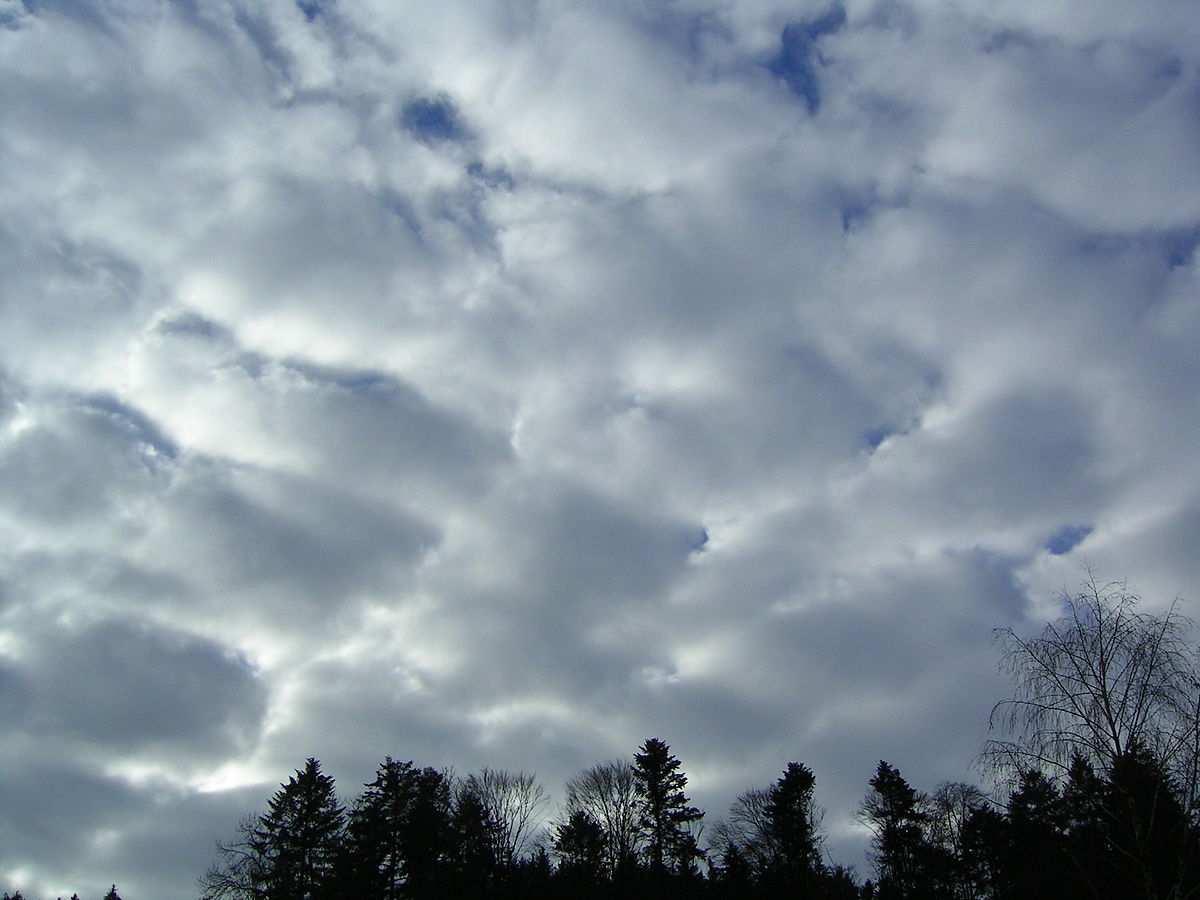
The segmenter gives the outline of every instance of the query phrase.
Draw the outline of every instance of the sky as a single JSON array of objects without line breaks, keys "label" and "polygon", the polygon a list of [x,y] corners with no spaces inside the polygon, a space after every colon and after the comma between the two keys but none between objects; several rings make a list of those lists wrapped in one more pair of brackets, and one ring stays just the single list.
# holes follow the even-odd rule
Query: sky
[{"label": "sky", "polygon": [[971,780],[992,704],[1005,696],[992,629],[1036,631],[1089,564],[1101,579],[1128,580],[1151,612],[1200,593],[1200,270],[1200,7],[1190,0],[442,0],[436,4],[377,0],[0,0],[0,889],[97,899],[114,881],[128,900],[190,900],[215,846],[312,755],[351,799],[385,756],[471,773],[483,766],[532,772],[556,798],[569,775],[661,737],[682,761],[692,799],[717,820],[741,790],[769,785],[793,759],[814,769],[832,858],[870,875],[854,813],[881,758],[925,791],[946,780]]}]

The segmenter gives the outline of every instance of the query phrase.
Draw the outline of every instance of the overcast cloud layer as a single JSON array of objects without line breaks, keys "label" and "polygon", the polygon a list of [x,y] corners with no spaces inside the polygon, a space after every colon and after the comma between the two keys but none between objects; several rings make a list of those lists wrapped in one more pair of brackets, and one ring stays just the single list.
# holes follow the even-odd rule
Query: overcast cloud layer
[{"label": "overcast cloud layer", "polygon": [[468,772],[483,765],[535,772],[553,793],[572,772],[661,736],[683,760],[695,799],[717,818],[739,791],[771,782],[791,759],[814,768],[835,859],[863,867],[851,816],[880,757],[923,789],[970,773],[992,703],[1002,695],[990,629],[1036,627],[1086,559],[1103,578],[1128,578],[1153,606],[1200,592],[1200,280],[1200,11],[1193,0],[1056,0],[483,2],[0,0],[0,888],[98,897],[115,880],[128,898],[190,899],[219,839],[311,755],[352,795],[385,755]]}]

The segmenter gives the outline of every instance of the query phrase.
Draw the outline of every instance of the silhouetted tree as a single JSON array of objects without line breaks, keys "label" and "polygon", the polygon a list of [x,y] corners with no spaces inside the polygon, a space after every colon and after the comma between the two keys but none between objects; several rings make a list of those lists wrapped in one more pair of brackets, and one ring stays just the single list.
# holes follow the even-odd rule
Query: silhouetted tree
[{"label": "silhouetted tree", "polygon": [[223,859],[201,879],[202,895],[207,900],[226,898],[265,900],[320,900],[331,894],[334,870],[341,840],[344,812],[335,796],[333,779],[321,772],[319,762],[312,758],[270,799],[267,813],[243,823],[241,840],[228,845],[217,845]]},{"label": "silhouetted tree", "polygon": [[564,813],[568,818],[577,811],[586,812],[602,829],[605,841],[605,868],[610,878],[619,884],[626,882],[635,868],[641,841],[639,825],[640,811],[638,783],[630,766],[617,759],[595,765],[572,776],[565,785]]},{"label": "silhouetted tree", "polygon": [[933,865],[940,870],[934,874],[946,893],[959,900],[974,900],[983,896],[983,889],[976,879],[964,842],[964,832],[968,822],[977,810],[988,805],[987,797],[977,786],[958,782],[947,782],[940,785],[928,801],[927,810],[929,817],[928,837],[933,847]]},{"label": "silhouetted tree", "polygon": [[1110,896],[1112,887],[1106,871],[1110,865],[1107,828],[1105,823],[1108,788],[1107,780],[1097,774],[1091,762],[1077,754],[1071,762],[1061,793],[1066,835],[1065,851],[1070,858],[1069,874],[1076,884],[1075,896],[1091,898]]},{"label": "silhouetted tree", "polygon": [[106,894],[104,900],[121,900],[116,888],[114,883]]},{"label": "silhouetted tree", "polygon": [[725,898],[737,898],[750,896],[756,879],[756,874],[741,845],[735,840],[731,840],[719,846],[719,865],[713,865],[709,876],[716,889],[717,896]]},{"label": "silhouetted tree", "polygon": [[467,781],[459,785],[452,810],[451,823],[454,842],[452,892],[457,896],[480,896],[494,885],[502,867],[498,824],[491,818],[487,807],[471,782]]},{"label": "silhouetted tree", "polygon": [[553,832],[552,847],[559,861],[559,871],[564,882],[577,893],[586,893],[592,890],[600,883],[605,864],[606,841],[603,829],[586,810],[575,810],[565,822],[556,826]]},{"label": "silhouetted tree", "polygon": [[1136,747],[1155,758],[1163,771],[1179,779],[1190,801],[1193,797],[1200,744],[1200,720],[1196,717],[1200,695],[1200,671],[1188,635],[1192,623],[1172,607],[1161,617],[1136,612],[1140,599],[1122,583],[1100,584],[1090,574],[1077,594],[1062,596],[1063,617],[1045,627],[1040,637],[1026,639],[1009,627],[996,631],[1003,654],[1001,667],[1015,678],[1015,694],[993,707],[991,725],[1009,736],[987,742],[985,758],[1003,770],[1019,772],[1037,767],[1063,776],[1076,756],[1086,759],[1101,773],[1110,773],[1119,759]]},{"label": "silhouetted tree", "polygon": [[341,835],[345,812],[336,799],[333,779],[321,772],[319,762],[311,757],[269,802],[267,813],[261,817],[249,841],[252,850],[269,862],[264,885],[267,900],[309,900],[323,896],[330,881]]},{"label": "silhouetted tree", "polygon": [[976,807],[971,811],[963,825],[961,835],[962,854],[961,863],[962,870],[973,892],[972,896],[980,898],[1000,898],[1006,896],[1006,874],[1005,867],[1009,858],[1008,846],[1009,838],[1007,820],[1003,813],[990,805]]},{"label": "silhouetted tree", "polygon": [[871,790],[864,799],[859,817],[874,833],[872,844],[877,872],[876,892],[882,900],[897,898],[928,898],[938,895],[928,868],[929,846],[924,831],[929,816],[921,809],[923,797],[903,779],[899,770],[880,760],[875,776],[869,782]]},{"label": "silhouetted tree", "polygon": [[503,865],[511,867],[523,856],[528,847],[533,827],[538,823],[538,816],[549,802],[546,793],[534,776],[523,772],[514,773],[484,767],[479,774],[471,774],[466,780],[467,787],[482,803],[495,826],[499,857]]},{"label": "silhouetted tree", "polygon": [[[1194,814],[1179,818],[1174,811],[1200,809],[1200,666],[1188,640],[1191,623],[1172,606],[1160,617],[1137,612],[1140,599],[1122,583],[1100,584],[1089,574],[1079,592],[1062,598],[1063,617],[1047,625],[1039,637],[1026,640],[1009,627],[996,632],[1004,653],[1002,665],[1015,679],[1015,695],[995,705],[990,722],[1009,736],[988,742],[984,756],[1002,771],[1041,769],[1066,777],[1076,760],[1084,761],[1109,783],[1112,802],[1105,808],[1112,823],[1120,808],[1122,836],[1110,831],[1112,860],[1123,860],[1124,869],[1145,897],[1177,897],[1200,892],[1190,881],[1197,859],[1197,824]],[[1163,884],[1162,840],[1173,848],[1174,880]],[[1150,791],[1154,799],[1138,799],[1143,791]]]},{"label": "silhouetted tree", "polygon": [[646,850],[651,872],[660,879],[669,860],[677,872],[689,872],[700,855],[695,837],[689,826],[703,818],[703,812],[689,805],[684,789],[687,782],[686,775],[680,770],[681,762],[670,753],[668,744],[653,737],[646,741],[634,758],[633,772],[638,787],[640,814],[639,825],[646,844]]},{"label": "silhouetted tree", "polygon": [[436,769],[415,767],[412,762],[398,762],[389,756],[379,767],[374,781],[365,785],[366,789],[353,806],[348,817],[340,882],[343,895],[395,900],[420,896],[437,881],[439,873],[446,867],[454,844],[451,822],[451,792],[448,778]]},{"label": "silhouetted tree", "polygon": [[1070,864],[1066,852],[1066,809],[1056,785],[1039,770],[1027,770],[1021,774],[1019,785],[1010,796],[1007,804],[1008,836],[1005,883],[1008,897],[1029,899],[1061,897],[1067,889],[1065,882]]},{"label": "silhouetted tree", "polygon": [[764,812],[766,820],[765,836],[769,852],[765,881],[778,891],[812,893],[823,877],[825,871],[821,861],[821,838],[818,828],[822,813],[813,800],[815,776],[807,766],[792,761],[769,792]]},{"label": "silhouetted tree", "polygon": [[854,876],[853,869],[838,865],[834,865],[826,874],[819,896],[827,900],[860,900],[862,894]]},{"label": "silhouetted tree", "polygon": [[1134,745],[1117,760],[1109,777],[1105,797],[1103,822],[1106,827],[1114,880],[1125,884],[1126,896],[1144,897],[1152,900],[1180,900],[1186,896],[1200,894],[1200,873],[1196,865],[1196,844],[1195,812],[1189,813],[1182,805],[1179,793],[1155,756],[1140,746]]},{"label": "silhouetted tree", "polygon": [[741,793],[731,805],[727,818],[717,823],[713,830],[712,846],[724,860],[734,850],[734,866],[739,869],[744,866],[752,879],[758,880],[770,866],[773,854],[772,839],[769,833],[770,825],[767,809],[771,799],[771,789],[751,788]]},{"label": "silhouetted tree", "polygon": [[[547,848],[539,845],[532,853],[518,860],[514,868],[507,873],[505,886],[501,896],[515,900],[551,900],[559,895],[554,879],[553,868]],[[576,897],[583,896],[576,893]]]}]

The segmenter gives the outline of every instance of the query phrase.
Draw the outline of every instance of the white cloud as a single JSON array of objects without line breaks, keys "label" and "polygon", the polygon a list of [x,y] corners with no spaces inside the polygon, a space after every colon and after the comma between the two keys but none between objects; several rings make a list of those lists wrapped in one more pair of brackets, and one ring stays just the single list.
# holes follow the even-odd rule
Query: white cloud
[{"label": "white cloud", "polygon": [[[847,3],[844,24],[829,3],[324,4],[310,17],[292,3],[234,1],[199,5],[20,3],[0,21],[0,213],[0,719],[5,735],[0,871],[26,893],[55,895],[115,881],[131,895],[183,897],[218,839],[309,754],[317,754],[350,792],[385,754],[466,770],[484,765],[537,771],[553,791],[574,771],[662,735],[681,756],[710,815],[796,758],[813,766],[841,858],[857,863],[862,841],[847,820],[880,756],[924,787],[963,776],[1003,684],[993,674],[989,629],[1035,618],[1086,556],[1105,576],[1127,577],[1155,603],[1195,589],[1197,304],[1197,18],[1191,3]],[[1055,536],[1087,536],[1059,556]]]}]

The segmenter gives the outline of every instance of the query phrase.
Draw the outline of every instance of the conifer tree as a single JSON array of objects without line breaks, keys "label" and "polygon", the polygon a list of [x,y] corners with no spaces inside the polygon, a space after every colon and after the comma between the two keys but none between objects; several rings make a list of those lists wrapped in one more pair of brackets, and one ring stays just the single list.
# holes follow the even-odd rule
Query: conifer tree
[{"label": "conifer tree", "polygon": [[344,811],[336,798],[333,778],[322,773],[318,760],[310,758],[269,802],[267,813],[261,816],[249,842],[252,850],[268,862],[264,887],[268,900],[313,900],[324,896],[331,881],[344,819]]},{"label": "conifer tree", "polygon": [[639,824],[645,839],[650,869],[660,879],[669,860],[679,872],[687,872],[700,854],[689,826],[703,817],[703,812],[689,805],[684,789],[687,783],[686,775],[680,770],[681,762],[670,753],[668,744],[652,737],[644,743],[640,753],[635,754],[633,770],[639,792],[641,813]]},{"label": "conifer tree", "polygon": [[877,889],[880,900],[889,900],[893,898],[930,897],[933,893],[926,865],[928,845],[924,831],[927,815],[921,808],[923,797],[909,785],[898,770],[881,760],[875,775],[869,782],[872,789],[864,800],[860,813],[861,819],[876,834],[872,842],[878,876]]},{"label": "conifer tree", "polygon": [[335,795],[333,778],[322,773],[318,760],[312,758],[270,799],[267,813],[243,823],[241,841],[217,847],[224,858],[201,879],[202,900],[225,898],[264,900],[323,900],[331,895],[336,862],[342,837],[344,812]]},{"label": "conifer tree", "polygon": [[741,845],[735,841],[730,841],[724,844],[720,852],[720,864],[711,866],[710,878],[719,887],[718,896],[738,897],[749,894],[751,887],[754,882],[755,872]]},{"label": "conifer tree", "polygon": [[473,784],[469,781],[459,785],[452,812],[451,823],[454,844],[453,873],[458,894],[482,892],[494,883],[500,873],[501,859],[499,828],[490,815],[487,806]]},{"label": "conifer tree", "polygon": [[1200,893],[1200,870],[1197,866],[1195,819],[1182,805],[1179,792],[1155,756],[1136,744],[1116,761],[1106,786],[1103,821],[1108,838],[1110,869],[1113,881],[1127,885],[1124,892],[1129,897],[1179,898]]},{"label": "conifer tree", "polygon": [[1062,897],[1062,882],[1069,863],[1065,848],[1066,810],[1059,789],[1045,774],[1037,770],[1028,770],[1021,775],[1019,784],[1009,797],[1007,808],[1007,885],[1011,896],[1034,899]]},{"label": "conifer tree", "polygon": [[815,777],[810,768],[792,761],[769,792],[765,813],[767,822],[766,835],[770,850],[768,880],[786,891],[811,891],[819,881],[823,872],[820,854],[821,839],[818,830],[820,814],[813,800]]},{"label": "conifer tree", "polygon": [[602,827],[585,810],[575,810],[566,821],[554,829],[552,847],[559,860],[559,872],[577,890],[583,887],[596,885],[600,880],[605,858],[606,840]]},{"label": "conifer tree", "polygon": [[448,778],[436,769],[415,767],[412,762],[398,762],[389,756],[379,767],[374,781],[367,784],[348,816],[341,880],[343,893],[388,900],[417,895],[436,881],[439,872],[446,867],[453,845],[451,829],[451,792]]}]

